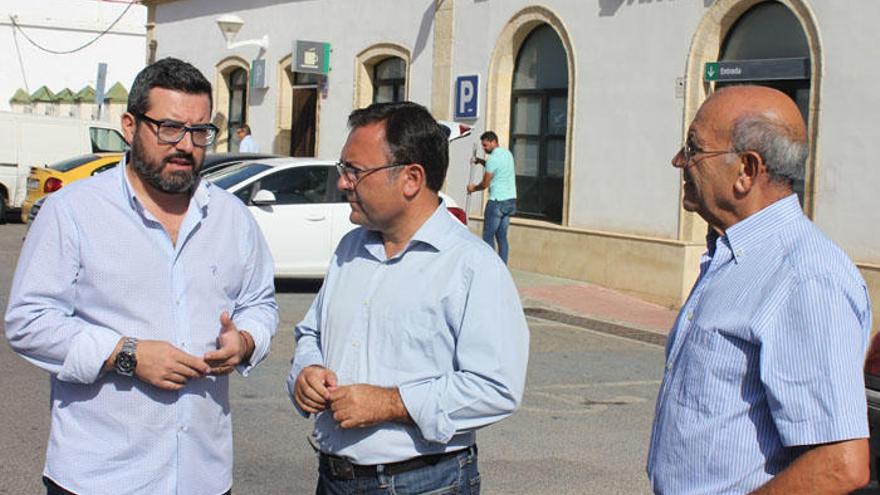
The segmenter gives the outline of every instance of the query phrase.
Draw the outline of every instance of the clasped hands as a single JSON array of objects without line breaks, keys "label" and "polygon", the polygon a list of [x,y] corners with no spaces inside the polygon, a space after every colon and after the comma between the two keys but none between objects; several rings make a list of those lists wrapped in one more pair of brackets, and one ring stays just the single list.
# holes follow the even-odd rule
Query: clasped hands
[{"label": "clasped hands", "polygon": [[314,414],[329,408],[333,413],[333,418],[344,429],[365,427],[388,421],[412,422],[397,388],[387,388],[366,384],[338,385],[337,377],[333,371],[321,366],[313,365],[303,369],[296,379],[294,386],[294,400],[303,411]]},{"label": "clasped hands", "polygon": [[[211,375],[225,375],[231,373],[237,365],[248,361],[254,349],[253,338],[245,331],[240,331],[232,321],[227,311],[220,316],[221,330],[217,340],[218,348],[199,357],[185,352],[168,342],[157,340],[139,340],[136,349],[137,364],[134,373],[137,378],[160,389],[175,391],[182,389],[188,380]],[[113,370],[115,356],[121,347],[121,343],[105,365],[105,371]]]}]

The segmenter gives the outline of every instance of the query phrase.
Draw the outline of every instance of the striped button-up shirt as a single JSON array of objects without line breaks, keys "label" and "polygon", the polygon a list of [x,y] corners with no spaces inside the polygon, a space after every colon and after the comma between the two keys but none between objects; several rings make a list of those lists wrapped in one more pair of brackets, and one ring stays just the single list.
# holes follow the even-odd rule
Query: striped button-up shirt
[{"label": "striped button-up shirt", "polygon": [[178,392],[161,390],[134,378],[100,371],[122,335],[166,341],[197,357],[217,347],[221,312],[228,311],[237,326],[252,333],[255,345],[251,366],[266,357],[278,318],[274,295],[272,259],[258,227],[244,205],[229,193],[202,181],[194,192],[174,245],[159,222],[141,205],[128,182],[124,163],[115,170],[65,187],[47,200],[27,235],[14,280],[5,322],[10,345],[24,358],[51,373],[51,426],[44,474],[71,492],[89,494],[97,493],[218,495],[231,487],[233,451],[227,375],[192,379]]},{"label": "striped button-up shirt", "polygon": [[786,467],[809,445],[868,437],[862,365],[871,323],[871,307],[864,280],[852,262],[803,215],[795,195],[790,195],[729,228],[724,236],[709,235],[709,252],[702,258],[700,275],[669,336],[666,353],[666,369],[658,397],[647,468],[652,487],[658,494],[743,494],[762,485]]}]

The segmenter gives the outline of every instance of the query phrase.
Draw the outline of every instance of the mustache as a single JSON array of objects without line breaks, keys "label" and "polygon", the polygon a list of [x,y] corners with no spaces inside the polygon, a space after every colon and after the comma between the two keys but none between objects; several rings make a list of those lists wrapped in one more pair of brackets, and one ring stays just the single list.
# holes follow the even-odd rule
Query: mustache
[{"label": "mustache", "polygon": [[182,159],[186,161],[190,166],[195,166],[195,160],[194,156],[190,153],[181,152],[177,152],[164,158],[163,160],[163,164],[167,164],[170,161],[176,159]]}]

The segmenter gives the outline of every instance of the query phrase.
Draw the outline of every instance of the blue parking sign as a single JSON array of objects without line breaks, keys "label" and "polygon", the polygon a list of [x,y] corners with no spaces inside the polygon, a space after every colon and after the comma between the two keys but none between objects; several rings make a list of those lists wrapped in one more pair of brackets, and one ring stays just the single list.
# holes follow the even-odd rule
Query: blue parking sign
[{"label": "blue parking sign", "polygon": [[455,87],[454,118],[459,119],[474,119],[478,117],[478,107],[479,75],[466,75],[457,77]]}]

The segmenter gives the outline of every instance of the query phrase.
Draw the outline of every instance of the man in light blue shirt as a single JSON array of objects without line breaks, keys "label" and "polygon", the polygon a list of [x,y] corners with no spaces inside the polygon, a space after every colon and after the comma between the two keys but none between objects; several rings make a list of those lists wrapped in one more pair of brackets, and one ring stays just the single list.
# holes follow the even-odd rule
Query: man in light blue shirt
[{"label": "man in light blue shirt", "polygon": [[235,130],[240,141],[239,146],[239,152],[244,153],[260,153],[260,147],[253,137],[249,124],[242,124]]},{"label": "man in light blue shirt", "polygon": [[849,258],[804,216],[791,184],[802,176],[808,151],[803,120],[793,101],[781,92],[765,87],[739,86],[719,90],[703,103],[690,127],[685,146],[674,156],[673,165],[683,170],[685,210],[698,212],[709,224],[708,249],[701,262],[700,275],[668,338],[665,374],[659,391],[647,468],[652,487],[657,494],[703,494],[848,493],[867,483],[869,474],[868,430],[862,364],[871,324],[871,306],[864,280]]},{"label": "man in light blue shirt", "polygon": [[508,261],[509,246],[507,238],[507,233],[511,217],[516,211],[516,174],[513,157],[510,151],[499,146],[497,135],[491,131],[486,131],[480,137],[483,150],[489,156],[486,160],[475,157],[471,161],[484,165],[485,169],[482,181],[477,184],[468,184],[467,189],[468,194],[489,188],[489,196],[484,213],[483,240],[494,249],[496,239],[498,244],[498,254],[506,265]]},{"label": "man in light blue shirt", "polygon": [[361,226],[345,236],[337,247],[321,290],[295,333],[297,345],[287,385],[297,410],[304,415],[315,414],[315,446],[320,452],[318,493],[390,493],[479,493],[475,430],[509,416],[521,404],[528,356],[528,331],[516,288],[505,266],[491,250],[448,213],[438,194],[449,165],[445,134],[424,107],[406,102],[372,105],[349,116],[351,132],[341,154],[338,183],[351,205],[350,221]]},{"label": "man in light blue shirt", "polygon": [[273,282],[273,263],[266,244],[252,216],[238,198],[197,178],[206,151],[217,135],[211,119],[211,86],[198,70],[186,63],[169,57],[145,68],[135,79],[121,126],[132,149],[116,170],[66,186],[48,199],[27,235],[13,283],[6,318],[6,335],[12,348],[24,358],[51,373],[51,428],[43,475],[48,494],[174,494],[213,495],[228,493],[232,484],[233,449],[227,375],[235,369],[245,375],[266,356],[278,321]]}]

